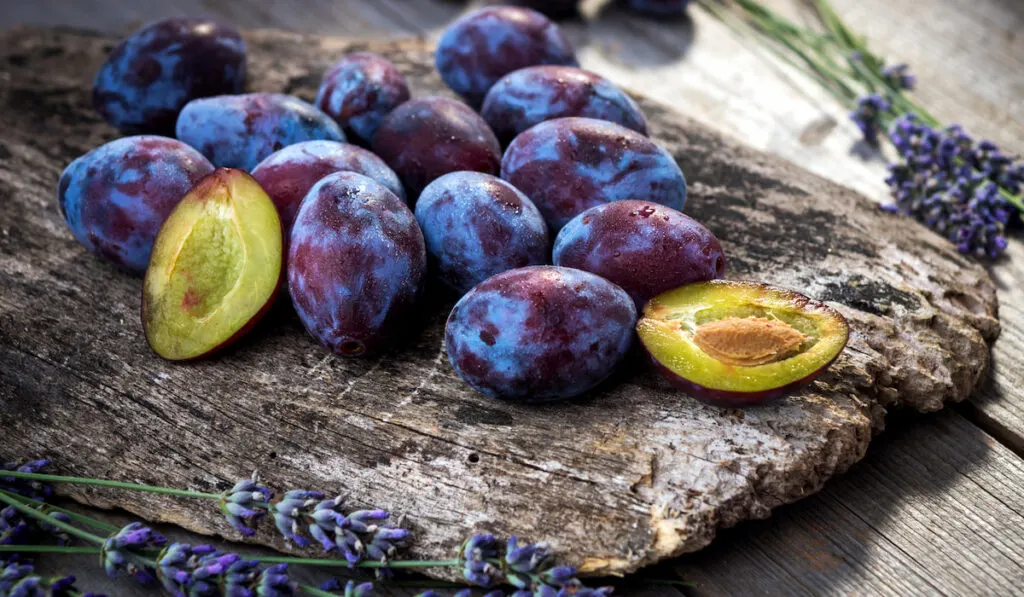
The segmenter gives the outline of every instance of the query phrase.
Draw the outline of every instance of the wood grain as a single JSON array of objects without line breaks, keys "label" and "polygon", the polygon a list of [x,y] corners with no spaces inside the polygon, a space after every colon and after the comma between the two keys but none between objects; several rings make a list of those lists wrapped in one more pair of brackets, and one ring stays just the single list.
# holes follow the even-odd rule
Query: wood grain
[{"label": "wood grain", "polygon": [[[373,361],[343,361],[321,353],[284,309],[249,342],[219,359],[185,366],[167,364],[148,353],[137,323],[138,283],[103,266],[72,241],[52,203],[53,184],[67,160],[112,135],[88,107],[88,81],[112,40],[71,33],[21,30],[0,37],[0,57],[9,84],[0,91],[3,160],[0,164],[1,216],[0,387],[7,403],[0,424],[10,431],[6,448],[21,454],[59,454],[64,471],[214,490],[258,467],[278,487],[312,487],[351,494],[354,505],[376,504],[406,515],[417,534],[413,556],[444,556],[474,529],[546,539],[573,554],[588,573],[618,573],[705,546],[719,529],[812,493],[862,456],[872,431],[880,429],[885,407],[901,404],[928,411],[967,396],[982,377],[998,327],[993,285],[984,272],[912,222],[883,214],[864,198],[773,157],[744,148],[654,102],[643,101],[654,137],[674,154],[691,181],[690,211],[720,236],[730,258],[732,275],[795,287],[836,305],[852,321],[851,345],[835,367],[809,390],[765,409],[730,411],[708,408],[672,391],[641,363],[588,399],[536,409],[495,402],[471,392],[448,368],[441,343],[441,325],[450,303],[438,297],[427,307],[428,326],[403,349]],[[263,32],[249,35],[253,88],[310,95],[332,58],[367,44]],[[232,534],[213,512],[197,517],[176,501],[149,495],[134,498],[74,489],[69,494],[90,504],[123,506],[136,514],[203,532]],[[418,93],[442,91],[425,46],[417,41],[372,46],[399,64]]]}]

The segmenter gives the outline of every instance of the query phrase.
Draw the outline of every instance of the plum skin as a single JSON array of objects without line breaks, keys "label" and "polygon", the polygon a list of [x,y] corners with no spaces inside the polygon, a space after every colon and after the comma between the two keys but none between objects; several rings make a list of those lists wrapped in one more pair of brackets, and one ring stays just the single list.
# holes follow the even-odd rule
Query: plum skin
[{"label": "plum skin", "polygon": [[341,356],[361,356],[379,351],[394,339],[413,311],[420,295],[426,271],[426,256],[423,237],[411,211],[394,193],[372,179],[354,172],[337,172],[322,179],[311,189],[302,203],[293,225],[287,261],[288,285],[294,307],[307,331],[327,349]]},{"label": "plum skin", "polygon": [[95,109],[108,123],[125,132],[172,133],[179,110],[187,103],[196,98],[243,92],[246,75],[246,47],[238,30],[226,23],[204,18],[169,18],[148,24],[118,44],[98,71],[94,81],[92,98]]},{"label": "plum skin", "polygon": [[570,398],[590,390],[608,377],[630,348],[637,313],[632,300],[622,289],[599,277],[583,271],[552,266],[533,266],[508,271],[490,278],[473,289],[456,304],[447,321],[445,340],[449,359],[454,369],[471,387],[493,398],[533,402]]},{"label": "plum skin", "polygon": [[719,240],[699,222],[673,209],[648,201],[626,200],[596,206],[578,215],[561,230],[554,243],[553,258],[555,265],[577,268],[602,276],[623,288],[633,297],[639,311],[648,300],[661,293],[690,283],[720,278],[724,274],[726,259]]},{"label": "plum skin", "polygon": [[101,258],[129,272],[140,274],[146,270],[155,238],[163,222],[186,193],[204,177],[214,171],[213,165],[201,154],[190,146],[171,138],[148,135],[142,135],[117,139],[90,151],[72,162],[63,172],[58,183],[58,206],[69,228],[79,242]]},{"label": "plum skin", "polygon": [[686,201],[686,179],[671,154],[643,135],[615,123],[587,118],[569,117],[541,122],[516,137],[507,150],[501,163],[501,177],[523,191],[543,213],[552,233],[556,233],[570,220],[587,209],[601,204],[628,199],[643,199],[681,211]]},{"label": "plum skin", "polygon": [[216,166],[240,169],[250,171],[268,156],[284,147],[300,142],[314,140],[346,141],[344,134],[336,122],[313,105],[288,95],[275,93],[252,93],[237,95],[225,95],[194,100],[185,105],[178,117],[176,125],[176,135],[178,139],[196,148]]},{"label": "plum skin", "polygon": [[492,86],[484,101],[481,114],[503,144],[509,143],[520,133],[541,122],[562,117],[583,117],[614,122],[644,135],[648,134],[646,117],[632,98],[604,77],[580,68],[564,66],[536,66],[522,69],[509,74]]},{"label": "plum skin", "polygon": [[332,141],[306,141],[286,147],[265,158],[251,173],[254,179],[263,187],[277,207],[281,218],[287,244],[288,236],[301,202],[317,181],[334,172],[347,171],[363,174],[385,186],[404,202],[405,192],[397,176],[381,159],[371,152],[350,144]]},{"label": "plum skin", "polygon": [[455,290],[464,293],[477,284],[494,275],[510,269],[547,263],[550,244],[546,225],[540,212],[526,196],[507,182],[488,174],[461,171],[444,175],[427,186],[416,204],[415,215],[424,235],[428,253],[442,280]]},{"label": "plum skin", "polygon": [[346,55],[331,67],[324,76],[314,103],[340,125],[349,138],[365,146],[369,145],[385,116],[399,105],[410,99],[410,92],[405,78],[395,65],[381,56],[366,51]]},{"label": "plum skin", "polygon": [[478,9],[463,16],[450,25],[441,36],[435,54],[435,66],[446,84],[473,106],[479,106],[490,87],[503,76],[524,67],[548,64],[578,66],[574,48],[557,25],[540,13],[524,7],[497,6]]},{"label": "plum skin", "polygon": [[831,366],[843,351],[839,350],[833,358],[827,364],[803,377],[779,387],[760,391],[743,392],[731,390],[726,390],[706,387],[683,377],[677,374],[654,358],[649,358],[655,367],[673,387],[700,401],[710,405],[722,408],[741,408],[766,405],[807,386]]},{"label": "plum skin", "polygon": [[464,103],[445,97],[430,96],[411,100],[398,107],[386,117],[374,138],[373,149],[400,177],[412,202],[429,183],[447,173],[458,171],[474,171],[497,175],[500,167],[501,149],[495,136],[485,121]]}]

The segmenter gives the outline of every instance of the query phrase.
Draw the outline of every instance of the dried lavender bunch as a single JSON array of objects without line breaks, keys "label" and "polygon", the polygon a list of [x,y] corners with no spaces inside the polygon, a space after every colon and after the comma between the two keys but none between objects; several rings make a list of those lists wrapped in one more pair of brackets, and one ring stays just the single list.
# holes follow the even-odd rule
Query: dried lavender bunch
[{"label": "dried lavender bunch", "polygon": [[100,561],[109,576],[114,579],[121,570],[125,572],[143,584],[153,583],[156,579],[155,572],[150,566],[138,562],[138,551],[158,549],[167,543],[163,536],[139,522],[133,522],[108,537],[103,544],[100,554]]},{"label": "dried lavender bunch", "polygon": [[890,129],[889,138],[900,155],[902,161],[891,166],[888,181],[896,201],[883,207],[889,211],[914,217],[955,244],[960,252],[981,258],[996,259],[1006,248],[1005,228],[1015,213],[1013,206],[1000,194],[999,187],[1018,190],[1024,182],[1024,165],[1015,164],[988,141],[975,142],[961,127],[954,125],[941,130],[930,127],[911,113],[897,118]]},{"label": "dried lavender bunch", "polygon": [[176,597],[291,597],[297,594],[298,585],[288,577],[286,564],[263,567],[255,560],[247,560],[236,554],[223,553],[208,545],[193,546],[185,543],[173,543],[165,547],[156,560],[156,575],[166,592]]},{"label": "dried lavender bunch", "polygon": [[41,473],[51,462],[45,459],[39,459],[22,463],[10,462],[0,464],[0,490],[20,495],[38,501],[44,501],[52,495],[52,487],[42,482],[35,480],[15,478],[3,475],[3,471],[15,471],[25,473]]},{"label": "dried lavender bunch", "polygon": [[563,597],[569,595],[605,597],[613,592],[611,587],[592,589],[584,586],[578,578],[574,567],[555,565],[553,554],[547,543],[526,544],[511,536],[503,546],[492,534],[481,534],[470,537],[463,545],[459,552],[459,559],[464,578],[473,584],[486,588],[491,588],[498,584],[505,583],[517,588],[512,597]]},{"label": "dried lavender bunch", "polygon": [[34,567],[29,563],[20,559],[16,555],[6,559],[0,559],[0,597],[104,597],[103,595],[92,593],[81,594],[74,586],[75,576],[45,578],[35,574]]}]

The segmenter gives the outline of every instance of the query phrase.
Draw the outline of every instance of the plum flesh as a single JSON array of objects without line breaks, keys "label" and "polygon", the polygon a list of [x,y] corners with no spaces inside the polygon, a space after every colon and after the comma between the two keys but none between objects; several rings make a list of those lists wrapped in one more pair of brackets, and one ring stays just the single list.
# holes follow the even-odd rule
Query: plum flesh
[{"label": "plum flesh", "polygon": [[134,274],[142,274],[148,265],[153,244],[163,222],[186,193],[215,168],[204,156],[190,146],[171,138],[149,135],[118,138],[75,159],[63,172],[58,183],[58,205],[69,228],[80,243],[106,261]]},{"label": "plum flesh", "polygon": [[795,292],[758,283],[716,280],[691,284],[659,295],[647,303],[637,329],[640,340],[656,365],[669,381],[692,396],[714,406],[737,407],[763,404],[797,390],[811,382],[838,358],[847,342],[849,329],[845,318],[833,308]]},{"label": "plum flesh", "polygon": [[553,235],[570,220],[585,210],[600,204],[629,199],[647,200],[682,211],[686,198],[686,182],[682,172],[672,156],[645,136],[614,123],[587,118],[570,117],[545,121],[527,130],[515,138],[506,151],[501,164],[501,176],[525,193],[543,213]]},{"label": "plum flesh", "polygon": [[218,169],[198,183],[181,201],[167,219],[157,236],[143,286],[142,319],[147,341],[157,354],[168,360],[187,360],[202,357],[228,345],[247,331],[265,314],[278,294],[283,268],[283,244],[281,226],[276,208],[261,187],[247,173],[232,169]]},{"label": "plum flesh", "polygon": [[668,207],[647,201],[625,200],[596,206],[582,213],[568,223],[556,237],[553,254],[555,265],[577,268],[597,274],[620,286],[633,297],[639,311],[648,300],[661,293],[691,283],[719,278],[724,274],[726,259],[719,241],[708,229],[692,218]]},{"label": "plum flesh", "polygon": [[598,276],[578,270],[551,266],[535,266],[507,271],[492,277],[475,287],[456,304],[448,319],[445,342],[450,362],[457,373],[473,388],[494,398],[532,402],[569,398],[584,393],[608,377],[626,354],[631,344],[636,313],[633,302],[623,290]]}]

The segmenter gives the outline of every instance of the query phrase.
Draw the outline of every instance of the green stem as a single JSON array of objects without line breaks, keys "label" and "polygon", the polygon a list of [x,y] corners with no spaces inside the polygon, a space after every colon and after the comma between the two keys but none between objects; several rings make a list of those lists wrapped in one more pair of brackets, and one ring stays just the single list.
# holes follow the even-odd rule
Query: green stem
[{"label": "green stem", "polygon": [[66,515],[71,519],[76,521],[110,533],[118,531],[119,527],[114,526],[84,515],[79,514],[70,510],[49,504],[45,504],[25,497],[2,490],[0,492],[21,502],[31,506],[35,504],[42,506],[41,510],[47,512],[58,512]]},{"label": "green stem", "polygon": [[315,597],[338,597],[337,594],[322,590],[318,588],[308,585],[299,585],[299,588],[304,592]]},{"label": "green stem", "polygon": [[0,553],[8,552],[21,553],[47,553],[70,554],[99,554],[101,550],[95,547],[63,546],[49,545],[0,545]]},{"label": "green stem", "polygon": [[0,493],[0,502],[5,503],[26,514],[44,521],[79,538],[96,544],[103,545],[105,541],[103,538],[56,519],[42,512],[4,494]]},{"label": "green stem", "polygon": [[[450,567],[459,566],[461,562],[457,560],[401,560],[397,561],[391,561],[386,564],[376,561],[363,561],[351,567],[361,568],[371,568],[408,569],[438,567]],[[268,564],[287,564],[332,567],[350,567],[349,562],[342,559],[324,559],[293,557],[278,557],[247,556],[243,554],[238,554],[245,558],[255,559]]]},{"label": "green stem", "polygon": [[15,471],[3,471],[3,477],[9,477],[52,482],[58,482],[109,487],[194,498],[211,499],[221,499],[221,495],[217,494],[184,490],[108,480],[79,477],[41,474],[35,473],[27,473]]}]

